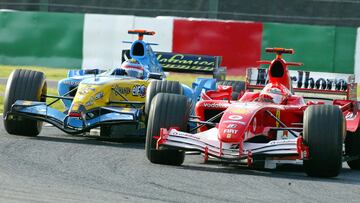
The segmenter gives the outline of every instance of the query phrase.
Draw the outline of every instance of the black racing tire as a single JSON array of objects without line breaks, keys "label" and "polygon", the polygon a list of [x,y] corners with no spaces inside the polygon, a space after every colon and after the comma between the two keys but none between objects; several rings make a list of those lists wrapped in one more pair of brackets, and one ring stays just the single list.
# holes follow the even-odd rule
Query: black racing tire
[{"label": "black racing tire", "polygon": [[[348,156],[360,156],[360,128],[359,128],[354,132],[348,132],[345,139],[345,154]],[[356,170],[360,170],[360,158],[357,158],[357,159],[349,161],[347,161],[348,164],[351,169]]]},{"label": "black racing tire", "polygon": [[10,134],[26,136],[37,136],[41,132],[42,126],[42,122],[21,117],[16,116],[6,117],[7,112],[11,110],[11,106],[18,100],[41,101],[45,102],[45,97],[41,96],[47,92],[47,87],[44,73],[36,71],[20,69],[17,69],[12,72],[9,77],[7,83],[4,96],[4,118],[3,120],[6,131]]},{"label": "black racing tire", "polygon": [[166,149],[156,150],[156,144],[157,140],[152,137],[160,135],[160,128],[179,127],[181,131],[186,131],[189,118],[190,106],[188,100],[185,96],[181,95],[165,93],[159,93],[154,97],[150,108],[150,112],[148,121],[148,125],[146,135],[146,141],[145,145],[146,155],[149,161],[153,163],[159,164],[172,165],[180,165],[183,163],[185,154],[181,151],[174,149]]},{"label": "black racing tire", "polygon": [[145,110],[144,108],[146,118],[148,117],[151,104],[152,100],[155,96],[156,94],[161,93],[170,93],[183,95],[183,90],[181,84],[177,81],[160,81],[154,80],[153,82],[152,80],[147,89],[146,95],[145,106]]},{"label": "black racing tire", "polygon": [[304,168],[307,175],[317,177],[334,177],[338,175],[342,167],[342,152],[343,140],[345,132],[345,124],[343,115],[341,111],[337,106],[329,105],[314,105],[307,108],[304,113],[304,128],[303,130],[304,142],[309,148],[309,160],[304,160]]},{"label": "black racing tire", "polygon": [[232,100],[238,100],[239,94],[243,91],[245,91],[245,82],[243,81],[227,80],[222,80],[224,81],[219,81],[218,80],[217,85],[232,86],[233,90],[232,95]]}]

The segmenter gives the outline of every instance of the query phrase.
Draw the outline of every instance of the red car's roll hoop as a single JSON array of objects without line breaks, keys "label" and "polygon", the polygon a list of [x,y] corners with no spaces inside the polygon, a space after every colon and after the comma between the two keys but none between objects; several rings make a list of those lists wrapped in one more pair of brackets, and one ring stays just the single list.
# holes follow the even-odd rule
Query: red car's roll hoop
[{"label": "red car's roll hoop", "polygon": [[138,34],[138,40],[143,40],[143,36],[146,35],[155,35],[155,32],[154,31],[142,30],[128,30],[128,34]]},{"label": "red car's roll hoop", "polygon": [[[269,53],[276,53],[276,57],[275,60],[278,59],[282,59],[282,54],[293,54],[296,52],[292,49],[280,48],[274,47],[276,48],[266,48],[265,51]],[[285,65],[290,66],[302,66],[303,64],[304,63],[294,62],[285,62]],[[259,64],[270,64],[273,62],[271,61],[258,61]]]},{"label": "red car's roll hoop", "polygon": [[275,53],[280,56],[282,56],[280,55],[284,53],[289,54],[293,54],[296,52],[292,49],[280,48],[276,48],[276,47],[274,48],[266,48],[265,51],[271,53]]}]

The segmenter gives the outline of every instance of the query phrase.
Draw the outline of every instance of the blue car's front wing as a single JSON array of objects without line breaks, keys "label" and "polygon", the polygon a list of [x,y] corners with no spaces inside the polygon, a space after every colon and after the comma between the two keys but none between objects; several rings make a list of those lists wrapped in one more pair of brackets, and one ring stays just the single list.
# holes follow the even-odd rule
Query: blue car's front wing
[{"label": "blue car's front wing", "polygon": [[118,107],[101,107],[95,110],[87,112],[83,112],[81,117],[72,117],[62,112],[48,106],[47,106],[45,102],[39,102],[18,100],[13,104],[10,112],[6,112],[5,119],[13,119],[13,116],[18,116],[30,119],[42,121],[47,122],[55,126],[61,130],[67,133],[72,134],[77,134],[85,132],[93,128],[97,127],[101,125],[109,124],[132,123],[140,122],[139,121],[141,114],[141,109]]}]

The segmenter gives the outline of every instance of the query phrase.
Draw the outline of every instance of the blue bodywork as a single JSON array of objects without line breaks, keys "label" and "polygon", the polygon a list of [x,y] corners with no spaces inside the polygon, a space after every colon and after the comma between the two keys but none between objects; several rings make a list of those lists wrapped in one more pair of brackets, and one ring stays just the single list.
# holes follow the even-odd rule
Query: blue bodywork
[{"label": "blue bodywork", "polygon": [[[138,122],[142,113],[142,108],[101,107],[90,112],[84,112],[83,117],[70,117],[67,111],[71,108],[72,102],[71,97],[75,96],[76,90],[80,83],[91,84],[95,77],[101,78],[106,77],[125,79],[130,77],[125,75],[123,70],[119,68],[103,71],[97,69],[91,70],[69,70],[68,77],[58,82],[58,93],[62,101],[66,108],[66,112],[61,112],[48,106],[43,102],[34,102],[18,100],[12,107],[10,114],[12,114],[37,120],[41,120],[52,124],[64,131],[71,134],[80,133],[103,124],[113,124]],[[151,74],[158,74],[160,80],[164,80],[166,76],[164,71],[151,47],[152,44],[140,39],[132,42],[130,53],[131,58],[139,62],[144,68],[144,80],[148,80]],[[191,102],[193,107],[200,98],[201,92],[216,89],[216,80],[211,78],[198,78],[192,85],[192,87],[182,84],[184,94]],[[88,113],[94,114],[95,111],[97,116],[86,117]]]}]

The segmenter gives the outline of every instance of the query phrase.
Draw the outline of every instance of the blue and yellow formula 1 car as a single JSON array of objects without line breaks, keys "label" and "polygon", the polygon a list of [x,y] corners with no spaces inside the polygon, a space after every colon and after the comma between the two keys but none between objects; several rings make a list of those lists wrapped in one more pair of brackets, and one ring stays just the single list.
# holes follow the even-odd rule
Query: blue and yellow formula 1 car
[{"label": "blue and yellow formula 1 car", "polygon": [[[50,123],[66,133],[73,134],[83,133],[97,127],[101,128],[100,136],[117,137],[126,135],[145,135],[146,121],[152,99],[157,93],[164,92],[185,95],[194,105],[203,90],[216,89],[216,79],[209,78],[205,79],[197,79],[192,88],[178,82],[165,80],[165,71],[200,72],[218,73],[220,57],[186,55],[170,53],[155,53],[150,46],[154,44],[143,41],[143,35],[153,35],[154,32],[142,30],[131,30],[128,34],[138,34],[138,39],[132,43],[131,49],[123,53],[124,62],[121,68],[117,68],[102,72],[98,70],[75,70],[69,71],[68,78],[59,81],[58,88],[59,95],[48,95],[46,82],[44,73],[36,71],[19,69],[12,72],[9,78],[5,92],[4,105],[4,125],[7,132],[11,134],[29,136],[36,136],[41,132],[42,122]],[[51,107],[52,103],[61,100],[66,108],[65,113]],[[46,98],[56,98],[54,102],[46,104]]]}]

